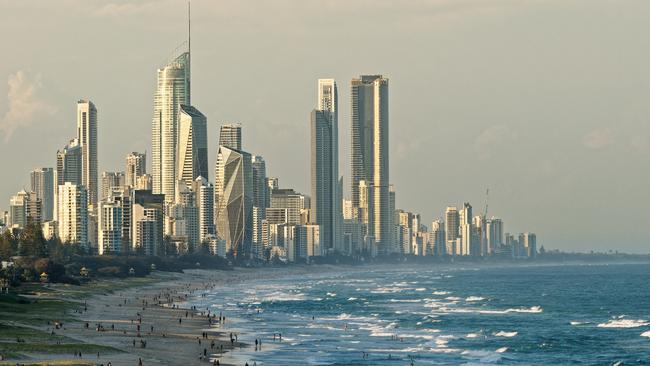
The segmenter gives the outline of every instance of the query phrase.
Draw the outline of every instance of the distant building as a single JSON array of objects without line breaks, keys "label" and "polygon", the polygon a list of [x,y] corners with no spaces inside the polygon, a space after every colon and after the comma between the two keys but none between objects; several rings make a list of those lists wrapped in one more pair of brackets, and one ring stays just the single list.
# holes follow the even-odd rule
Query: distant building
[{"label": "distant building", "polygon": [[280,208],[287,209],[288,215],[287,223],[290,225],[301,225],[301,210],[306,209],[310,207],[310,198],[307,196],[297,192],[292,189],[274,189],[271,193],[271,208]]},{"label": "distant building", "polygon": [[54,172],[53,168],[38,168],[30,172],[30,188],[42,202],[42,217],[43,221],[51,221],[54,217],[54,201],[55,191]]},{"label": "distant building", "polygon": [[499,248],[504,245],[503,238],[503,222],[500,218],[493,217],[487,221],[486,235],[487,241],[487,245],[489,253],[496,253]]},{"label": "distant building", "polygon": [[58,211],[57,215],[58,219],[58,236],[63,243],[76,243],[87,249],[89,248],[88,233],[88,200],[86,188],[82,185],[76,185],[66,181],[63,185],[58,186],[58,204],[57,202]]},{"label": "distant building", "polygon": [[445,250],[448,255],[457,255],[459,251],[456,247],[456,243],[459,236],[460,219],[459,214],[457,207],[451,206],[447,206],[445,213],[445,232],[446,250]]},{"label": "distant building", "polygon": [[226,124],[221,126],[220,130],[219,145],[235,150],[242,150],[242,126],[238,123],[233,124]]},{"label": "distant building", "polygon": [[137,187],[138,178],[146,174],[146,154],[137,152],[132,152],[126,156],[126,161],[125,180],[125,184],[133,188]]},{"label": "distant building", "polygon": [[78,139],[81,150],[81,184],[86,187],[88,194],[88,206],[96,206],[98,202],[98,158],[97,154],[98,150],[97,125],[97,109],[91,101],[81,100],[77,104],[77,119]]},{"label": "distant building", "polygon": [[537,255],[537,251],[536,234],[527,232],[523,234],[523,246],[527,257],[531,258],[535,258]]},{"label": "distant building", "polygon": [[111,200],[111,195],[99,204],[98,229],[98,255],[113,254],[118,254],[122,252],[122,228],[124,211],[122,206],[122,202],[118,200]]},{"label": "distant building", "polygon": [[40,225],[42,222],[42,202],[36,193],[22,190],[10,199],[9,212],[9,223],[8,227],[23,228],[32,223]]},{"label": "distant building", "polygon": [[445,236],[445,223],[439,220],[434,220],[431,225],[430,237],[429,240],[432,247],[433,254],[437,256],[443,256],[451,253],[446,253]]},{"label": "distant building", "polygon": [[133,251],[146,255],[157,255],[159,250],[163,244],[163,210],[165,198],[163,194],[154,194],[150,191],[142,190],[137,190],[133,192],[132,211],[132,229],[131,227]]},{"label": "distant building", "polygon": [[216,235],[216,232],[214,222],[214,186],[206,180],[208,179],[201,176],[195,179],[193,189],[196,199],[196,206],[198,207],[199,215],[199,239],[202,244],[208,241],[210,237]]},{"label": "distant building", "polygon": [[126,185],[124,172],[110,172],[104,171],[101,175],[101,191],[100,200],[104,200],[108,199],[113,189],[123,187]]}]

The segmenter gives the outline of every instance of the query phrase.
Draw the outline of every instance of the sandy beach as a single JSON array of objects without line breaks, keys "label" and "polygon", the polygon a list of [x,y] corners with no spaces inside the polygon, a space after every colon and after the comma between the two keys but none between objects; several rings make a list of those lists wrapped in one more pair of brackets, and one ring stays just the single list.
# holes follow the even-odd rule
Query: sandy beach
[{"label": "sandy beach", "polygon": [[[71,361],[80,364],[113,365],[169,365],[213,365],[245,365],[246,360],[237,356],[237,350],[254,346],[255,334],[232,334],[237,339],[231,342],[231,331],[229,327],[229,314],[213,309],[208,315],[208,309],[186,309],[187,300],[198,296],[205,291],[261,278],[292,276],[319,271],[331,271],[331,266],[314,266],[304,267],[297,266],[285,268],[275,268],[237,269],[230,271],[202,270],[189,270],[182,273],[156,272],[150,275],[146,284],[70,298],[76,305],[71,309],[66,310],[67,321],[57,327],[53,320],[42,326],[33,326],[38,330],[47,332],[54,336],[63,336],[83,344],[97,345],[116,351],[110,351],[79,355],[75,349],[68,354],[64,352],[49,353],[27,352],[31,362]],[[64,296],[71,289],[62,285],[50,285],[50,289]],[[227,320],[221,321],[222,315]]]}]

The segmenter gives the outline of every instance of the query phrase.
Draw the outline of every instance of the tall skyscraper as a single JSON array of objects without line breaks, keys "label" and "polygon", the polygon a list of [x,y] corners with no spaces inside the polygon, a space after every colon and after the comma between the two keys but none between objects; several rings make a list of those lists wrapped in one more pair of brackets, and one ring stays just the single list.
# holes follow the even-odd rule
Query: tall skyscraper
[{"label": "tall skyscraper", "polygon": [[352,200],[355,207],[359,207],[359,182],[364,180],[368,183],[370,191],[369,198],[369,213],[368,236],[373,237],[377,245],[378,254],[387,254],[392,247],[393,229],[393,212],[389,212],[389,123],[388,80],[380,75],[363,75],[359,78],[351,81],[352,126],[351,181]]},{"label": "tall skyscraper", "polygon": [[183,182],[187,185],[192,185],[197,177],[203,177],[208,180],[207,135],[207,119],[199,110],[192,106],[186,105],[180,105],[178,149],[177,158],[177,180]]},{"label": "tall skyscraper", "polygon": [[190,54],[189,49],[173,59],[157,71],[157,88],[154,98],[154,111],[152,123],[152,160],[153,194],[164,194],[166,203],[174,203],[175,187],[177,177],[176,170],[177,146],[178,142],[180,110],[180,105],[191,105],[190,94]]},{"label": "tall skyscraper", "polygon": [[220,146],[224,146],[236,150],[242,150],[242,135],[241,124],[236,123],[234,124],[228,124],[222,125],[220,129],[219,144]]},{"label": "tall skyscraper", "polygon": [[81,172],[81,184],[86,187],[88,194],[88,206],[95,206],[98,201],[98,158],[97,153],[98,149],[97,128],[97,110],[92,102],[84,100],[80,100],[77,104],[77,128],[78,132],[77,136],[82,151]]},{"label": "tall skyscraper", "polygon": [[146,174],[146,154],[141,153],[137,152],[132,152],[126,156],[125,184],[131,187],[137,187],[137,178]]},{"label": "tall skyscraper", "polygon": [[463,209],[459,213],[460,229],[460,246],[456,248],[457,250],[456,255],[470,255],[470,250],[474,243],[472,219],[472,206],[468,203],[464,203]]},{"label": "tall skyscraper", "polygon": [[37,197],[41,199],[42,207],[42,217],[43,221],[49,221],[53,220],[54,214],[54,189],[55,185],[53,168],[38,168],[30,172],[30,187],[32,192],[35,192]]},{"label": "tall skyscraper", "polygon": [[321,244],[326,249],[334,249],[334,241],[335,211],[334,206],[336,202],[336,193],[338,182],[332,175],[332,161],[334,158],[332,151],[332,113],[328,111],[314,110],[311,113],[311,180],[312,212],[313,222],[320,225],[320,236]]},{"label": "tall skyscraper", "polygon": [[263,223],[266,218],[266,210],[270,203],[270,190],[267,184],[266,169],[266,165],[264,159],[258,155],[253,155],[251,158],[253,188],[252,186],[253,204],[253,235],[252,239],[253,245],[253,253],[256,257],[261,258],[263,257],[263,244],[264,240],[263,233]]},{"label": "tall skyscraper", "polygon": [[245,256],[251,253],[252,242],[253,216],[253,184],[251,162],[251,157],[249,153],[222,145],[218,149],[215,173],[215,204],[217,237],[226,242],[226,251],[236,256]]},{"label": "tall skyscraper", "polygon": [[76,243],[88,249],[88,208],[87,189],[82,185],[76,185],[69,182],[66,182],[58,187],[58,201],[57,205],[58,211],[57,217],[58,223],[58,236],[63,243]]},{"label": "tall skyscraper", "polygon": [[446,255],[445,232],[444,223],[439,220],[434,220],[431,225],[430,237],[429,238],[429,243],[432,248],[433,255],[440,256]]}]

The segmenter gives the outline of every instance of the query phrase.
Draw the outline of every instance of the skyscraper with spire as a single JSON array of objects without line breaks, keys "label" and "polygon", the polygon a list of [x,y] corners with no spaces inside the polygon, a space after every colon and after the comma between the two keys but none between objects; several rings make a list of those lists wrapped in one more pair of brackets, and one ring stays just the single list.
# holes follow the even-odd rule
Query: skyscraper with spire
[{"label": "skyscraper with spire", "polygon": [[327,251],[337,250],[342,241],[342,197],[339,183],[338,166],[338,92],[336,83],[334,79],[318,79],[318,108],[312,111],[311,118],[311,187],[312,199],[311,204],[313,221],[320,226],[320,241],[323,249]]},{"label": "skyscraper with spire", "polygon": [[[169,203],[174,202],[177,173],[177,148],[178,144],[180,105],[191,105],[190,78],[190,38],[188,33],[187,51],[176,51],[169,62],[157,70],[157,88],[154,98],[154,111],[152,123],[152,172],[153,194],[165,194],[165,202]],[[190,23],[188,18],[188,28]]]}]

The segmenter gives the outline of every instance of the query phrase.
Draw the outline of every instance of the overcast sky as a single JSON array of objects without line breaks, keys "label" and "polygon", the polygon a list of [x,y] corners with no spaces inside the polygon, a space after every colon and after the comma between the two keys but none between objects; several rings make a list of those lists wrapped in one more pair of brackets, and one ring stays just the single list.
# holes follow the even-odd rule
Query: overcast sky
[{"label": "overcast sky", "polygon": [[[539,246],[579,251],[616,249],[632,252],[650,252],[648,213],[650,189],[650,1],[593,0],[365,0],[305,1],[194,0],[192,26],[192,103],[208,117],[211,179],[214,173],[218,126],[225,122],[242,122],[244,149],[265,157],[269,175],[280,177],[280,184],[309,194],[309,114],[316,104],[316,79],[334,77],[339,84],[340,110],[341,173],[349,192],[350,79],[356,75],[380,73],[390,79],[390,176],[397,189],[397,207],[420,213],[427,225],[448,206],[471,202],[476,214],[484,209],[485,189],[490,188],[489,214],[504,218],[506,232],[536,231]],[[74,136],[76,100],[91,99],[99,110],[99,171],[124,170],[124,156],[131,151],[150,151],[152,109],[157,69],[187,36],[186,2],[177,0],[103,2],[91,0],[21,1],[0,0],[0,152],[3,167],[0,182],[0,208],[7,209],[10,196],[29,184],[29,170],[39,166],[55,166],[55,152]]]}]

